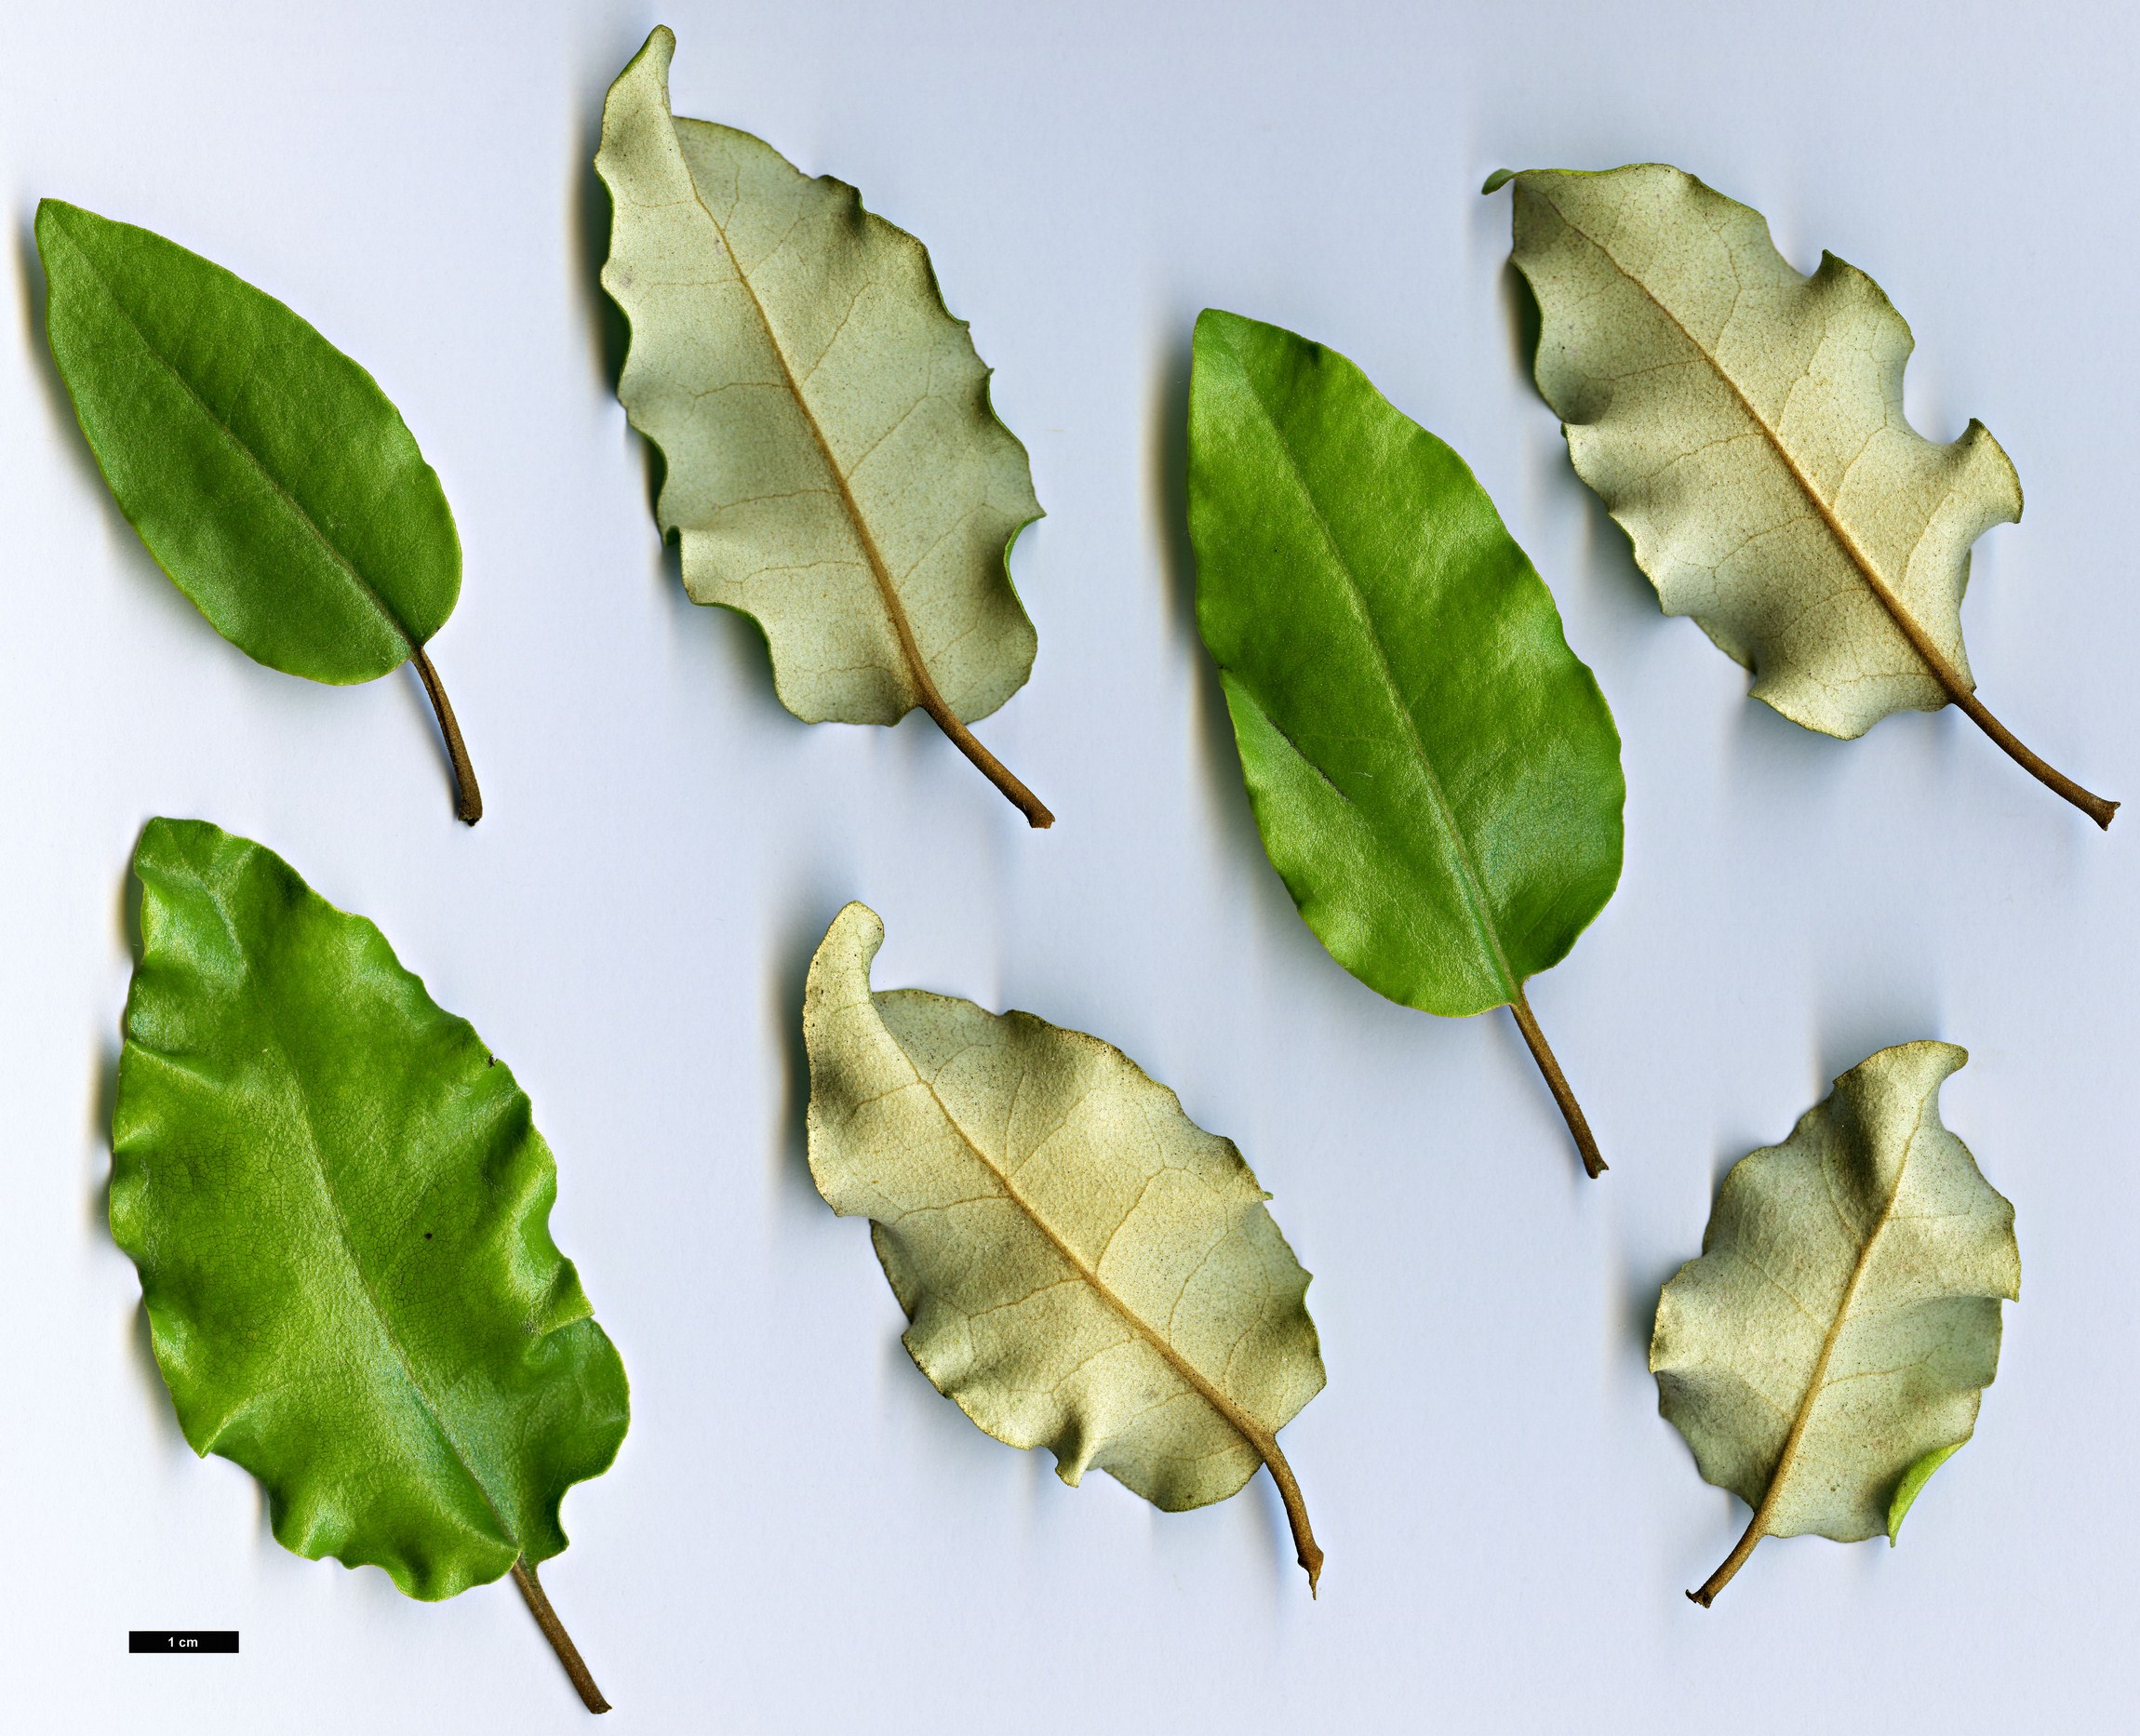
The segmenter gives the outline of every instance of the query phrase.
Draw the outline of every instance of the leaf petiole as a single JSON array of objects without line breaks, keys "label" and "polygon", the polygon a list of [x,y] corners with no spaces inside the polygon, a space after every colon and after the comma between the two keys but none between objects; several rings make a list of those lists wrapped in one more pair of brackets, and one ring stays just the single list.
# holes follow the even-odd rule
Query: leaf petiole
[{"label": "leaf petiole", "polygon": [[1047,829],[1054,824],[1054,814],[985,747],[946,705],[916,659],[914,666],[920,677],[923,707],[962,754],[1021,811],[1034,829]]},{"label": "leaf petiole", "polygon": [[1261,1456],[1282,1499],[1296,1548],[1296,1558],[1309,1579],[1311,1598],[1315,1596],[1325,1555],[1314,1538],[1300,1487],[1274,1436],[1258,1431],[1246,1436]]},{"label": "leaf petiole", "polygon": [[534,1566],[524,1559],[515,1562],[511,1574],[545,1637],[549,1642],[590,1714],[603,1714],[611,1709],[594,1680],[577,1649],[542,1589]]},{"label": "leaf petiole", "polygon": [[448,751],[456,787],[456,816],[471,827],[482,818],[483,807],[479,786],[449,700],[422,646],[412,648],[411,659],[436,715]]},{"label": "leaf petiole", "polygon": [[1513,1016],[1558,1106],[1573,1138],[1587,1175],[1596,1180],[1607,1168],[1586,1119],[1518,984],[1509,1005]]},{"label": "leaf petiole", "polygon": [[2045,762],[2013,735],[1970,691],[1962,690],[1943,664],[1935,666],[1935,673],[1948,688],[1954,701],[2002,751],[2050,789],[2082,811],[2107,831],[2120,804],[2093,794]]},{"label": "leaf petiole", "polygon": [[1766,1512],[1757,1511],[1738,1542],[1724,1561],[1699,1589],[1685,1593],[1689,1599],[1705,1609],[1712,1606],[1714,1599],[1745,1563],[1766,1532]]}]

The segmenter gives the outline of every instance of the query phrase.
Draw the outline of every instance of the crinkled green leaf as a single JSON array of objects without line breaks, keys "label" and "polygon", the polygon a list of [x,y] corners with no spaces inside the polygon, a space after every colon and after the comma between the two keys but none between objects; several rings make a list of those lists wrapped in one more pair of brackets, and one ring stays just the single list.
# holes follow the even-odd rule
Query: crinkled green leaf
[{"label": "crinkled green leaf", "polygon": [[1028,678],[1037,640],[1008,576],[1009,544],[1039,514],[1024,448],[990,409],[985,368],[963,323],[946,312],[925,249],[916,238],[863,209],[855,189],[829,178],[809,179],[761,140],[731,128],[671,115],[667,81],[675,36],[659,27],[609,91],[596,167],[614,202],[610,252],[601,280],[631,322],[630,347],[618,390],[633,424],[658,445],[666,462],[657,517],[680,541],[684,582],[693,600],[742,611],[766,631],[781,701],[804,720],[889,724],[922,706],[971,754],[963,725],[998,709]]},{"label": "crinkled green leaf", "polygon": [[884,928],[867,907],[849,903],[833,922],[811,964],[803,1015],[810,1071],[809,1156],[818,1187],[837,1213],[868,1215],[877,1255],[911,1325],[903,1341],[922,1371],[987,1433],[1016,1447],[1049,1447],[1070,1485],[1095,1465],[1167,1511],[1229,1498],[1266,1463],[1283,1496],[1311,1586],[1323,1559],[1276,1435],[1325,1383],[1317,1334],[1304,1303],[1308,1280],[1263,1202],[1267,1198],[1232,1142],[1197,1128],[1173,1095],[1111,1046],[1019,1012],[993,1015],[970,1002],[911,990],[874,993],[868,977]]},{"label": "crinkled green leaf", "polygon": [[557,1177],[525,1094],[466,1022],[439,1008],[370,922],[328,904],[271,850],[202,821],[155,819],[145,828],[133,863],[141,887],[141,950],[127,1008],[113,1135],[112,1233],[139,1267],[155,1355],[190,1445],[237,1462],[264,1485],[276,1539],[300,1555],[381,1566],[408,1596],[435,1600],[551,1557],[566,1547],[558,1508],[568,1488],[608,1468],[627,1429],[624,1369],[546,1227]]},{"label": "crinkled green leaf", "polygon": [[[1624,789],[1616,728],[1591,673],[1570,650],[1551,595],[1461,457],[1392,406],[1347,358],[1274,326],[1208,309],[1196,324],[1189,417],[1188,509],[1197,558],[1198,627],[1222,673],[1254,812],[1267,850],[1308,923],[1340,964],[1390,999],[1451,1017],[1511,1004],[1544,1064],[1550,1062],[1522,995],[1524,980],[1559,961],[1612,894],[1621,868]],[[1597,1155],[1562,1082],[1556,1083],[1587,1162]]]},{"label": "crinkled green leaf", "polygon": [[368,372],[288,307],[219,266],[150,232],[48,198],[37,207],[35,236],[47,284],[47,335],[86,436],[122,511],[163,568],[226,638],[267,666],[330,684],[353,684],[381,677],[415,657],[453,752],[464,820],[481,811],[452,716],[422,648],[449,617],[460,593],[461,549],[445,493],[401,417]]},{"label": "crinkled green leaf", "polygon": [[1650,1354],[1663,1413],[1686,1436],[1704,1478],[1735,1492],[1756,1511],[1738,1548],[1694,1597],[1707,1605],[1764,1535],[1818,1534],[1843,1542],[1895,1534],[1926,1479],[1973,1432],[1983,1389],[1996,1376],[2003,1301],[2018,1298],[2020,1268],[2012,1206],[1986,1183],[1969,1151],[1939,1120],[1938,1087],[1967,1060],[1959,1047],[1924,1040],[1881,1050],[1835,1081],[1834,1093],[1802,1117],[1787,1142],[1741,1159],[1720,1187],[1702,1249],[1663,1289]]},{"label": "crinkled green leaf", "polygon": [[1675,168],[1649,163],[1595,174],[1545,169],[1496,175],[1486,190],[1514,181],[1514,261],[1533,288],[1543,316],[1534,368],[1539,391],[1563,421],[1573,465],[1625,530],[1667,613],[1692,616],[1721,648],[1755,673],[1753,694],[1804,727],[1853,738],[1893,712],[1958,703],[2026,768],[2107,826],[2116,806],[2080,788],[2027,752],[1975,699],[1959,617],[1973,541],[1993,525],[2019,520],[2023,496],[2011,461],[1979,421],[1946,447],[1924,440],[1904,416],[1903,374],[1914,342],[1906,323],[1869,276],[1828,254],[1808,279],[1774,249],[1764,218]]}]

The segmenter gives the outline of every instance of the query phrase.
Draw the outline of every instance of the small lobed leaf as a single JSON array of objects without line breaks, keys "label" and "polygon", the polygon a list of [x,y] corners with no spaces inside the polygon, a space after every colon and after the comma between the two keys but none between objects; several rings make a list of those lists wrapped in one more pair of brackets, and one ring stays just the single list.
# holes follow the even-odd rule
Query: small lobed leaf
[{"label": "small lobed leaf", "polygon": [[1485,191],[1513,180],[1514,263],[1531,286],[1542,317],[1533,371],[1540,393],[1562,421],[1572,463],[1625,530],[1666,613],[1692,616],[1719,648],[1754,673],[1753,694],[1801,726],[1851,739],[1896,711],[1958,704],[2016,762],[2107,828],[2117,805],[2083,789],[2033,754],[1976,700],[1959,616],[1974,541],[1993,526],[2020,519],[2023,495],[2011,461],[1979,421],[1944,447],[1919,435],[1905,417],[1903,378],[1914,339],[1874,280],[1828,253],[1809,279],[1782,259],[1760,215],[1668,165],[1640,164],[1601,172],[1501,171]]},{"label": "small lobed leaf", "polygon": [[1755,1512],[1740,1546],[1695,1597],[1707,1604],[1763,1537],[1814,1533],[1845,1542],[1897,1533],[1924,1482],[1973,1433],[1982,1391],[1996,1374],[2003,1302],[2018,1299],[2020,1268],[2012,1206],[1985,1181],[1967,1147],[1940,1123],[1938,1087],[1967,1060],[1960,1048],[1927,1040],[1881,1050],[1836,1080],[1833,1094],[1802,1117],[1787,1142],[1741,1159],[1721,1186],[1698,1259],[1682,1267],[1661,1295],[1650,1358],[1663,1413],[1687,1438],[1704,1479],[1736,1492]]},{"label": "small lobed leaf", "polygon": [[2011,461],[1979,422],[1946,447],[1919,436],[1903,416],[1902,374],[1914,343],[1908,327],[1870,277],[1827,254],[1813,278],[1803,277],[1775,250],[1762,216],[1665,165],[1641,165],[1598,173],[1531,170],[1515,175],[1515,261],[1536,293],[1544,319],[1534,368],[1540,391],[1565,424],[1573,464],[1626,531],[1668,614],[1692,614],[1721,648],[1756,673],[1754,694],[1802,725],[1849,738],[1898,709],[1937,709],[1952,698],[1906,635],[1894,610],[1903,610],[1970,687],[1959,614],[1973,541],[1993,525],[2019,520],[2023,499]]},{"label": "small lobed leaf", "polygon": [[328,905],[271,850],[203,821],[154,819],[144,831],[133,863],[141,887],[141,952],[128,997],[113,1128],[112,1234],[139,1268],[154,1354],[190,1445],[235,1461],[263,1484],[276,1539],[299,1555],[381,1566],[407,1595],[433,1600],[533,1566],[566,1548],[558,1507],[568,1488],[608,1468],[628,1426],[628,1393],[622,1363],[547,1229],[556,1174],[524,1093],[466,1022],[439,1009],[371,923]]},{"label": "small lobed leaf", "polygon": [[402,419],[368,372],[288,307],[219,266],[150,232],[48,198],[38,206],[34,235],[47,283],[47,336],[87,441],[119,506],[164,570],[223,635],[261,663],[336,685],[370,681],[405,662],[444,625],[459,596],[461,552],[444,492]]},{"label": "small lobed leaf", "polygon": [[1325,1383],[1317,1340],[1304,1300],[1309,1282],[1263,1202],[1267,1198],[1234,1145],[1190,1122],[1175,1096],[1111,1046],[1018,1012],[995,1016],[969,1002],[916,991],[873,992],[868,975],[884,927],[866,906],[849,903],[833,922],[811,964],[803,1015],[812,1085],[808,1117],[811,1174],[836,1212],[869,1216],[876,1250],[910,1325],[903,1341],[918,1367],[983,1430],[1013,1446],[1050,1448],[1067,1484],[1096,1465],[1164,1510],[1188,1509],[1231,1497],[1265,1463],[1280,1488],[1311,1585],[1322,1561],[1276,1435]]}]

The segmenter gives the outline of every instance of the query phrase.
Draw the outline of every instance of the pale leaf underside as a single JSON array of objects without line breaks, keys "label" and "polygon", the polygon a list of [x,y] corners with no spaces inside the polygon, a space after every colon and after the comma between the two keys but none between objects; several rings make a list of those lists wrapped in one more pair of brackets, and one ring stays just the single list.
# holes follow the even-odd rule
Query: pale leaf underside
[{"label": "pale leaf underside", "polygon": [[872,994],[868,968],[884,933],[874,913],[851,903],[837,916],[812,963],[804,1015],[811,1074],[809,1155],[818,1186],[838,1213],[868,1215],[880,1262],[911,1324],[904,1341],[919,1368],[983,1429],[1013,1446],[1050,1448],[1066,1483],[1096,1465],[1164,1509],[1181,1510],[1228,1498],[1266,1463],[1285,1501],[1302,1563],[1314,1580],[1322,1559],[1276,1435],[1324,1384],[1317,1336],[1304,1302],[1308,1281],[1264,1203],[1265,1196],[1233,1144],[1190,1123],[1174,1095],[1106,1044],[1021,1014],[993,1015],[969,1002],[912,991]]},{"label": "pale leaf underside", "polygon": [[1828,254],[1810,279],[1782,259],[1760,215],[1665,165],[1640,165],[1601,173],[1525,170],[1515,180],[1515,261],[1535,291],[1543,320],[1534,369],[1540,391],[1564,423],[1573,465],[1625,530],[1667,613],[1692,615],[1719,647],[1755,673],[1753,693],[1799,724],[1847,739],[1896,711],[1958,704],[2031,772],[2106,826],[2116,805],[2079,788],[2029,752],[1976,700],[1959,618],[1973,541],[1992,526],[2020,518],[2022,491],[2008,456],[1978,421],[1945,447],[1922,438],[1904,416],[1903,377],[1913,341],[1907,326],[1869,276]]},{"label": "pale leaf underside", "polygon": [[1663,1413],[1685,1435],[1705,1479],[1734,1491],[1756,1511],[1737,1549],[1694,1597],[1708,1604],[1763,1537],[1813,1533],[1846,1542],[1895,1531],[1926,1476],[1972,1434],[1983,1389],[1996,1374],[2002,1301],[2017,1298],[2020,1274],[2011,1205],[1986,1183],[1966,1147],[1939,1121],[1938,1086],[1967,1059],[1951,1044],[1917,1042],[1880,1051],[1837,1080],[1832,1095],[1802,1117],[1788,1142],[1742,1159],[1721,1187],[1699,1258],[1683,1266],[1661,1296],[1651,1355]]},{"label": "pale leaf underside", "polygon": [[1024,449],[989,407],[987,374],[964,325],[946,312],[922,244],[863,207],[853,187],[806,176],[751,134],[671,114],[666,80],[675,38],[658,28],[609,91],[596,166],[614,203],[613,236],[602,283],[631,320],[631,345],[618,391],[635,426],[659,446],[667,463],[658,517],[680,541],[685,585],[694,599],[747,613],[766,631],[781,701],[804,720],[890,724],[921,706],[1037,825],[1047,812],[964,728],[1001,706],[1028,678],[1037,641],[1006,571],[1010,541],[1039,514]]}]

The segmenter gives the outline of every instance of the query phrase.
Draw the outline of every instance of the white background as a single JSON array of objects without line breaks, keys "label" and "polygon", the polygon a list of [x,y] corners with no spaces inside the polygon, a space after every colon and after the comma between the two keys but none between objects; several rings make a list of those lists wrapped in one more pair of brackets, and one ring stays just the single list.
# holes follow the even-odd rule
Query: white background
[{"label": "white background", "polygon": [[[1916,329],[1908,409],[1938,439],[1982,417],[2019,467],[2027,516],[1982,541],[1965,623],[1983,697],[2026,741],[2093,788],[2140,798],[2129,656],[2134,629],[2135,12],[2109,6],[1022,4],[118,6],[7,0],[0,33],[0,181],[11,227],[0,293],[0,1291],[8,1363],[0,1445],[0,1694],[18,1730],[573,1730],[585,1716],[509,1585],[432,1606],[274,1544],[251,1479],[185,1448],[148,1353],[134,1273],[102,1227],[111,1080],[127,977],[126,861],[148,815],[204,815],[272,845],[329,898],[377,919],[408,965],[515,1065],[561,1166],[555,1227],[632,1374],[635,1422],[613,1471],[568,1498],[571,1546],[544,1580],[628,1730],[2096,1730],[2126,1719],[2135,1592],[2135,1160],[2130,1104],[2140,809],[2102,836],[1950,711],[1837,743],[1770,714],[1691,621],[1665,620],[1525,375],[1493,167],[1671,160],[1762,210],[1801,269],[1827,247],[1873,273]],[[1625,736],[1627,866],[1614,901],[1532,998],[1614,1166],[1588,1183],[1506,1014],[1447,1022],[1381,1001],[1322,954],[1264,859],[1191,603],[1178,500],[1188,334],[1210,302],[1333,343],[1469,460],[1552,587]],[[980,732],[1062,817],[1036,835],[917,714],[896,730],[798,724],[777,705],[755,630],[686,600],[649,517],[647,455],[611,395],[616,338],[595,284],[606,210],[589,167],[604,87],[659,19],[677,28],[676,110],[747,127],[920,236],[984,357],[1048,510],[1013,561],[1041,642],[1033,683]],[[1311,1604],[1267,1477],[1221,1506],[1177,1516],[985,1438],[913,1369],[863,1222],[832,1218],[804,1168],[798,998],[810,948],[850,896],[887,920],[877,979],[1023,1008],[1117,1042],[1246,1152],[1306,1266],[1331,1382],[1285,1435],[1330,1562]],[[1718,1178],[1878,1046],[1933,1035],[1970,1048],[1945,1112],[2016,1208],[2026,1280],[1976,1439],[1930,1483],[1899,1547],[1769,1541],[1709,1613],[1684,1599],[1738,1537],[1745,1509],[1698,1478],[1643,1367],[1657,1287],[1697,1247]],[[337,690],[268,672],[221,640],[153,565],[104,492],[44,350],[31,217],[45,194],[159,230],[287,300],[378,376],[445,480],[467,554],[462,602],[433,648],[480,768],[488,817],[463,830],[414,675]],[[128,1627],[237,1626],[239,1658],[129,1659]]]}]

